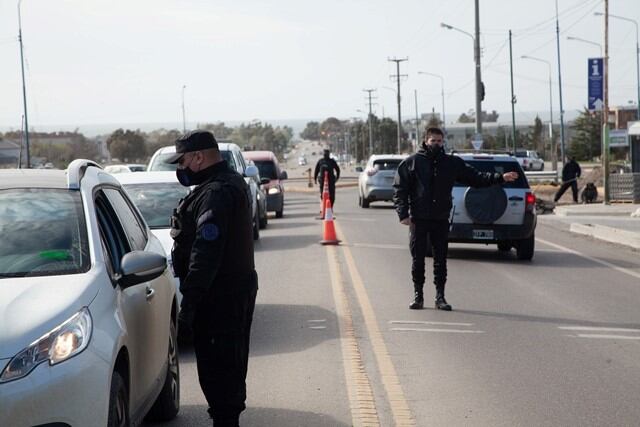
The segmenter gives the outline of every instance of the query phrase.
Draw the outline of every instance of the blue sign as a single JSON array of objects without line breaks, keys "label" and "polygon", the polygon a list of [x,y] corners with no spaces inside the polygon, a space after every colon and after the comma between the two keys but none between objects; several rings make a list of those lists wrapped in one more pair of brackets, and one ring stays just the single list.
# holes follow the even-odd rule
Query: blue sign
[{"label": "blue sign", "polygon": [[588,58],[588,110],[593,111],[601,111],[604,105],[603,98],[603,58]]}]

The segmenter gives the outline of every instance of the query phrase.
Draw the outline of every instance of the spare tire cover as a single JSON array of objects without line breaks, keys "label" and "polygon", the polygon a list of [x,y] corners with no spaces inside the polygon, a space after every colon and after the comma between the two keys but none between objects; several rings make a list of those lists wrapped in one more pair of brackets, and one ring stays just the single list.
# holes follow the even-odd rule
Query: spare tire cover
[{"label": "spare tire cover", "polygon": [[506,194],[503,188],[498,185],[482,188],[468,188],[465,193],[464,200],[465,207],[468,214],[475,223],[484,224],[491,224],[500,218],[505,212],[508,202]]}]

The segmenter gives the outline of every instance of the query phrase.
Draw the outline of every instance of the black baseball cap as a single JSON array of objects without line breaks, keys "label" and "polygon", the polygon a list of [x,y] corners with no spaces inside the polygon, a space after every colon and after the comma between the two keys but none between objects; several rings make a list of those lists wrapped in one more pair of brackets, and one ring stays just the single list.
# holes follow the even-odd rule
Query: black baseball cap
[{"label": "black baseball cap", "polygon": [[202,130],[194,130],[184,135],[175,141],[176,153],[165,160],[165,163],[173,164],[178,163],[184,154],[189,152],[200,151],[219,147],[214,136],[210,131]]}]

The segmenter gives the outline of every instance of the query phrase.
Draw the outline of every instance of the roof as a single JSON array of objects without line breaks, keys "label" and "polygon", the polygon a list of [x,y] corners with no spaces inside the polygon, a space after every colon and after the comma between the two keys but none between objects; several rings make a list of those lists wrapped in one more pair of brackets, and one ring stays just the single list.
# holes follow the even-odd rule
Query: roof
[{"label": "roof", "polygon": [[[234,143],[222,143],[218,142],[218,147],[220,151],[230,151],[235,148],[240,148]],[[168,146],[162,147],[156,151],[162,154],[173,153],[175,153],[175,147],[173,144],[172,146]]]},{"label": "roof", "polygon": [[264,151],[243,151],[242,154],[244,158],[256,161],[265,160],[277,160],[275,154],[271,151],[262,150]]},{"label": "roof", "polygon": [[67,189],[67,175],[65,171],[61,170],[33,169],[4,169],[0,171],[0,189],[23,188],[52,188]]},{"label": "roof", "polygon": [[395,159],[402,160],[408,157],[408,155],[404,154],[373,154],[375,155],[371,155],[370,160],[387,159]]},{"label": "roof", "polygon": [[178,183],[175,171],[150,171],[148,172],[140,172],[120,174],[113,175],[122,185],[135,184],[167,183]]}]

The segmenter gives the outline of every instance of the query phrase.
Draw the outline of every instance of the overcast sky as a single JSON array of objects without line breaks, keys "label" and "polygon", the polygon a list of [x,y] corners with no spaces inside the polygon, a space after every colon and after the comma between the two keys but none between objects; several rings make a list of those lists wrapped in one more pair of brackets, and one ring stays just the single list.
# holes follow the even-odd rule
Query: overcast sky
[{"label": "overcast sky", "polygon": [[[394,83],[390,78],[396,67],[387,58],[410,58],[401,64],[403,107],[403,117],[415,117],[414,89],[418,91],[418,111],[441,111],[440,79],[417,74],[421,70],[444,76],[447,123],[474,106],[474,73],[472,37],[439,27],[442,21],[473,34],[474,24],[474,0],[326,0],[320,1],[272,0],[23,0],[21,6],[30,128],[41,126],[155,122],[182,127],[181,95],[184,89],[187,122],[236,121],[365,116],[365,88],[377,88],[375,113],[396,118]],[[525,54],[552,62],[554,111],[557,118],[558,99],[554,0],[481,0],[482,73],[486,88],[485,110],[510,111],[508,29],[513,29],[515,88],[518,112],[549,111],[548,68],[546,64],[519,58]],[[599,56],[599,47],[565,39],[568,35],[604,43],[603,18],[592,14],[605,8],[602,0],[559,0],[564,111],[581,109],[587,102],[587,57]],[[16,0],[0,0],[0,127],[19,127],[22,113],[17,4]],[[637,99],[636,83],[635,26],[627,21],[610,19],[610,105],[625,105]],[[640,21],[640,0],[616,0],[610,2],[610,13]]]}]

